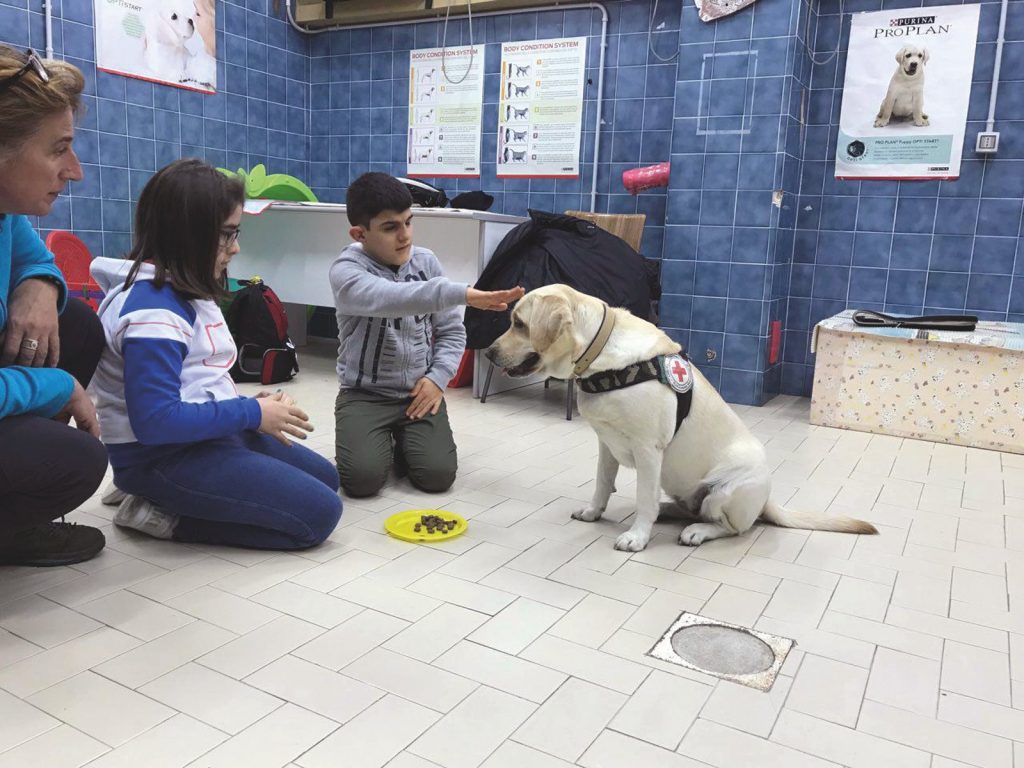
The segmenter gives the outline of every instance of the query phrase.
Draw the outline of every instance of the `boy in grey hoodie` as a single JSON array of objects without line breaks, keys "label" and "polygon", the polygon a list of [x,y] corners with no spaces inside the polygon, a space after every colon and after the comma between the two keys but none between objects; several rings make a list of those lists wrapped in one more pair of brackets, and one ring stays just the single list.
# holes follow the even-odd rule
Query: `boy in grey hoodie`
[{"label": "boy in grey hoodie", "polygon": [[336,403],[336,461],[342,488],[351,497],[373,496],[386,483],[396,447],[412,484],[423,491],[442,492],[453,484],[457,468],[457,454],[442,394],[457,369],[465,347],[466,334],[458,307],[467,304],[481,309],[501,311],[524,294],[521,288],[486,293],[446,279],[438,259],[430,250],[412,246],[412,198],[405,186],[389,174],[370,172],[358,177],[347,190],[346,203],[353,244],[345,248],[329,269],[339,328],[338,373],[340,388]]}]

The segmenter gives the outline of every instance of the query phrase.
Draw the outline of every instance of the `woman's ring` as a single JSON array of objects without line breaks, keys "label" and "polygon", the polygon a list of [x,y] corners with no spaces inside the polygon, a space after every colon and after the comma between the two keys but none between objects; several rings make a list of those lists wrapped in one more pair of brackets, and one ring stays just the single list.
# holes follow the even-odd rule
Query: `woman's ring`
[{"label": "woman's ring", "polygon": [[39,345],[39,340],[24,338],[21,344],[22,348],[34,351],[38,349]]}]

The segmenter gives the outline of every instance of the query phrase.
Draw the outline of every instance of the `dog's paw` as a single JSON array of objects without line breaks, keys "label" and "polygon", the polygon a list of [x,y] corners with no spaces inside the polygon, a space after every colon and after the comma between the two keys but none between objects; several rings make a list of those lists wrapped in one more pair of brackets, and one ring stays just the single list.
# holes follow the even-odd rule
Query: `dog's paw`
[{"label": "dog's paw", "polygon": [[915,120],[914,122],[915,126],[919,127],[928,126],[930,125],[928,118],[926,116],[922,116],[921,120]]},{"label": "dog's paw", "polygon": [[649,534],[638,532],[633,530],[629,530],[618,537],[615,543],[614,548],[621,551],[637,552],[645,549],[649,540]]},{"label": "dog's paw", "polygon": [[572,518],[586,522],[593,522],[601,518],[604,510],[589,506],[585,508],[571,513]]},{"label": "dog's paw", "polygon": [[886,127],[889,121],[879,118],[874,121],[874,127]]},{"label": "dog's paw", "polygon": [[722,535],[721,530],[717,525],[702,523],[695,523],[685,527],[680,534],[678,541],[680,545],[689,546],[698,546],[708,540],[720,537]]}]

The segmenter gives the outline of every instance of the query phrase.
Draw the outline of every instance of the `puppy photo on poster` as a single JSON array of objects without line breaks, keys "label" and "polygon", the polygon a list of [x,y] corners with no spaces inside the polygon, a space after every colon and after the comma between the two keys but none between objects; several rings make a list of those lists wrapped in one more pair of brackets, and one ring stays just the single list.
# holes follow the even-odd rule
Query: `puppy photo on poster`
[{"label": "puppy photo on poster", "polygon": [[103,71],[209,93],[216,93],[217,81],[216,48],[216,17],[215,0],[95,0],[96,52],[97,68]]}]

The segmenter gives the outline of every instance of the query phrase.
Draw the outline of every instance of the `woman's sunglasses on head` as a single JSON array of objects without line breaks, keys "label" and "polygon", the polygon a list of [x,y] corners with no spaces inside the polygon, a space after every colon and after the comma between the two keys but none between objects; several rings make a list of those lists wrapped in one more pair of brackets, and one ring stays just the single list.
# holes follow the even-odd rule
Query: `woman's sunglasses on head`
[{"label": "woman's sunglasses on head", "polygon": [[34,71],[41,81],[45,83],[49,82],[50,77],[44,65],[42,60],[34,50],[30,48],[25,52],[26,63],[16,72],[0,81],[0,92],[3,92],[14,85],[24,77],[30,70]]}]

